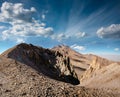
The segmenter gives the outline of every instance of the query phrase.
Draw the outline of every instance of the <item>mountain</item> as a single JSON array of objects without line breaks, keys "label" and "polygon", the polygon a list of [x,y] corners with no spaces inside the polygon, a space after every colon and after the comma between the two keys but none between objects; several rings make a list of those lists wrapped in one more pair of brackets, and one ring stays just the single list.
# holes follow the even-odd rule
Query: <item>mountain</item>
[{"label": "mountain", "polygon": [[57,51],[52,51],[48,49],[45,49],[41,47],[34,46],[31,44],[27,44],[21,43],[23,44],[18,45],[15,47],[11,49],[10,49],[2,54],[1,56],[6,56],[6,57],[14,59],[16,61],[18,61],[29,66],[33,68],[39,72],[41,72],[46,75],[57,80],[61,80],[72,84],[79,84],[79,80],[77,79],[77,75],[72,67],[72,65],[71,65],[69,57]]},{"label": "mountain", "polygon": [[[107,85],[112,83],[115,77],[115,76],[114,75],[118,74],[116,77],[117,79],[115,80],[116,84],[114,85],[118,85],[118,89],[119,89],[119,73],[120,75],[119,69],[119,64],[94,55],[84,55],[77,52],[73,50],[67,46],[61,45],[62,46],[57,46],[51,49],[47,49],[29,44],[22,43],[14,47],[9,49],[0,55],[0,97],[53,97],[104,97],[119,97],[119,92],[116,91],[115,93],[112,91],[116,89],[114,88],[110,88],[111,86],[107,88],[103,89],[102,86],[100,89],[99,87],[101,84],[107,86]],[[105,84],[97,78],[100,74],[100,77],[106,80],[106,78],[109,79],[112,77],[111,81],[107,81]],[[95,82],[100,84],[95,86]],[[109,75],[112,73],[112,76]]]}]

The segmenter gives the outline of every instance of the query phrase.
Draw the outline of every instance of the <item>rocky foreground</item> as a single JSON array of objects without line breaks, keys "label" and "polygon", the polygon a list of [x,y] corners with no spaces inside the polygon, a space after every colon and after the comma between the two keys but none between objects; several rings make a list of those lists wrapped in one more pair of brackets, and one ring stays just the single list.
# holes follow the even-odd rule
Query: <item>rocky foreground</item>
[{"label": "rocky foreground", "polygon": [[[76,64],[77,63],[81,64],[80,66],[74,65],[74,64],[76,60],[75,59],[73,60],[69,54],[68,56],[68,52],[66,52],[62,53],[61,51],[54,48],[55,49],[46,49],[29,44],[20,44],[8,50],[0,55],[0,97],[120,97],[120,96],[119,92],[114,92],[114,87],[113,89],[105,88],[99,88],[99,89],[92,87],[92,88],[85,86],[87,85],[81,86],[81,83],[82,85],[80,78],[82,77],[83,80],[92,78],[90,76],[86,77],[80,76],[83,75],[88,75],[88,74],[87,70],[91,71],[88,69],[90,68],[88,62],[92,62],[88,59],[83,59],[82,57],[82,63],[77,60]],[[82,64],[83,63],[84,63],[86,62],[85,66]],[[78,75],[81,71],[82,74]],[[73,55],[73,53],[75,51],[71,51]],[[84,58],[87,58],[87,57],[84,56]],[[84,71],[86,72],[84,74],[83,70]],[[88,60],[87,62],[84,60]],[[80,71],[79,73],[77,72]]]}]

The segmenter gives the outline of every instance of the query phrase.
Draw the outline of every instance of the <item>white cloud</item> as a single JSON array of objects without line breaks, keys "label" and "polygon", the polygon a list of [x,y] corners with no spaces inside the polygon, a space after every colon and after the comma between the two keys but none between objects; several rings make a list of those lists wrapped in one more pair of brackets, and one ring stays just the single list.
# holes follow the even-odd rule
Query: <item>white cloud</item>
[{"label": "white cloud", "polygon": [[46,14],[42,14],[42,19],[44,20],[46,16],[44,15]]},{"label": "white cloud", "polygon": [[59,41],[60,42],[66,39],[70,38],[71,37],[63,33],[59,33],[61,34],[55,34],[51,36],[51,38]]},{"label": "white cloud", "polygon": [[8,25],[12,25],[6,29],[2,32],[2,36],[3,40],[7,39],[11,39],[12,36],[16,37],[17,41],[18,42],[22,41],[18,38],[20,37],[33,36],[42,36],[47,37],[52,35],[53,33],[53,28],[51,27],[44,27],[46,26],[45,23],[43,23],[38,20],[36,20],[34,16],[37,12],[35,8],[33,7],[32,7],[29,9],[25,9],[22,3],[15,3],[15,4],[7,2],[5,2],[2,4],[0,16],[1,18],[0,17],[0,22],[4,22],[10,24]]},{"label": "white cloud", "polygon": [[6,28],[5,26],[0,26],[0,30],[2,30]]},{"label": "white cloud", "polygon": [[32,20],[33,15],[35,14],[36,10],[34,7],[32,7],[29,9],[24,9],[23,4],[22,3],[18,3],[14,4],[12,3],[4,2],[2,5],[1,10],[0,17],[1,15],[0,21],[7,22],[13,22],[14,20],[17,21],[17,20],[25,22],[31,22]]},{"label": "white cloud", "polygon": [[17,38],[17,43],[24,43],[25,41],[25,40],[21,38]]},{"label": "white cloud", "polygon": [[84,32],[80,32],[76,33],[74,35],[72,34],[61,33],[52,35],[51,38],[56,40],[60,42],[62,41],[73,37],[74,38],[82,38],[86,36],[86,33]]},{"label": "white cloud", "polygon": [[113,49],[116,51],[119,51],[120,49],[118,48]]},{"label": "white cloud", "polygon": [[78,51],[83,51],[87,49],[83,46],[79,46],[81,45],[73,44],[75,45],[70,46],[71,48]]},{"label": "white cloud", "polygon": [[107,27],[101,27],[101,28],[97,30],[97,33],[98,37],[103,38],[120,38],[120,24],[113,24]]},{"label": "white cloud", "polygon": [[75,34],[75,37],[80,38],[87,36],[86,35],[86,33],[84,32],[79,32]]},{"label": "white cloud", "polygon": [[42,27],[41,24],[37,23],[28,23],[24,24],[20,25],[22,24],[16,24],[12,26],[12,27],[7,30],[3,31],[2,34],[3,39],[6,39],[10,37],[11,36],[18,36],[22,37],[29,36],[42,36],[46,37],[53,34],[53,28],[50,27],[46,28]]}]

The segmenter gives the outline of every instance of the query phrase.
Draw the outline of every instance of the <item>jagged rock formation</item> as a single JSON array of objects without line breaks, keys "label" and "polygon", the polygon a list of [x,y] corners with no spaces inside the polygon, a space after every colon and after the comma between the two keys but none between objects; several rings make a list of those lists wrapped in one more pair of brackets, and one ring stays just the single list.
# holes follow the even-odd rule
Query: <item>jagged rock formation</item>
[{"label": "jagged rock formation", "polygon": [[113,89],[114,92],[120,93],[119,90],[120,92],[120,67],[119,62],[114,62],[98,56],[91,54],[85,54],[87,55],[80,54],[74,51],[68,47],[63,45],[62,46],[58,46],[53,48],[53,50],[56,50],[66,54],[70,57],[71,61],[71,63],[72,63],[75,70],[78,76],[81,83],[80,86],[85,86],[91,88],[106,88]]},{"label": "jagged rock formation", "polygon": [[87,58],[91,58],[91,60],[89,68],[87,68],[87,69],[84,73],[81,78],[81,81],[88,79],[92,76],[93,76],[93,73],[98,70],[99,70],[104,67],[109,65],[114,62],[108,60],[104,58],[99,57],[95,55],[90,54],[85,56],[87,56]]},{"label": "jagged rock formation", "polygon": [[[14,60],[25,64],[29,66],[30,66],[40,72],[41,72],[46,75],[52,78],[63,81],[73,84],[79,84],[79,81],[70,61],[69,57],[63,54],[62,54],[58,51],[52,51],[48,49],[45,49],[41,47],[34,46],[31,44],[27,44],[21,43],[23,44],[20,44],[15,47],[7,53],[6,57],[14,59]],[[4,55],[4,54],[5,53],[1,54]]]},{"label": "jagged rock formation", "polygon": [[67,46],[63,45],[58,45],[60,46],[57,46],[51,49],[54,51],[58,51],[64,55],[69,56],[71,64],[73,65],[73,67],[77,74],[79,79],[80,79],[81,76],[86,70],[89,66],[91,62],[91,60],[84,55],[77,52],[73,50]]},{"label": "jagged rock formation", "polygon": [[[113,62],[112,65],[100,66],[106,61],[102,62],[104,60],[98,59],[97,58],[94,62],[93,57],[88,57],[88,55],[83,55],[76,52],[70,49],[69,47],[63,46],[51,49],[43,49],[45,48],[35,46],[31,44],[20,44],[6,51],[0,55],[0,97],[119,97],[119,93],[115,92],[116,93],[112,92],[116,89],[111,90],[107,89],[100,88],[102,89],[95,89],[94,86],[91,88],[85,88],[88,86],[90,87],[90,84],[97,83],[99,75],[104,73],[105,77],[103,78],[108,77],[107,80],[109,82],[107,85],[111,84],[113,81],[116,74],[116,85],[118,84],[119,78],[119,70],[118,66],[119,66],[116,62],[116,66]],[[79,84],[83,85],[85,86],[76,85],[78,86],[72,86],[80,83],[79,82],[77,75],[80,74],[79,78],[83,77],[84,78],[82,83]],[[96,75],[97,75],[96,78],[97,80],[92,80],[92,76],[90,76],[91,74]],[[108,76],[108,72],[110,72],[114,75],[111,76],[111,80],[110,81],[110,76]],[[89,70],[90,70],[89,76],[85,76]],[[88,82],[83,81],[85,79],[89,80],[88,81]],[[97,85],[100,87],[101,83]],[[101,80],[103,76],[102,75],[100,80]],[[92,72],[91,68],[93,68]],[[80,75],[84,75],[84,77],[82,76]],[[90,82],[91,79],[92,82]],[[100,64],[98,63],[101,62]],[[113,68],[115,69],[110,69]]]},{"label": "jagged rock formation", "polygon": [[[81,81],[81,85],[84,86],[86,86],[90,88],[105,88],[109,89],[108,88],[113,90],[115,92],[113,93],[118,93],[119,95],[120,91],[120,82],[119,84],[120,80],[120,64],[117,62],[113,62],[97,56],[93,55],[91,55],[92,58],[93,56],[93,59],[88,69],[85,71],[80,80]],[[88,56],[90,57],[90,55]]]}]

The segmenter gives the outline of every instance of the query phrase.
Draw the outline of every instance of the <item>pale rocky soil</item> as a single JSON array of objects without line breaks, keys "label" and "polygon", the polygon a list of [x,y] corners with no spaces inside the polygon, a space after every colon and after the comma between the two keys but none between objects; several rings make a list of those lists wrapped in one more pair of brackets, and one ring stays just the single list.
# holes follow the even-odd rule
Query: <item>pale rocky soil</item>
[{"label": "pale rocky soil", "polygon": [[90,88],[102,89],[110,91],[116,94],[120,95],[120,62],[116,62],[108,60],[104,58],[102,58],[98,56],[90,54],[85,54],[87,55],[80,54],[70,49],[69,47],[65,46],[58,46],[52,49],[60,51],[64,53],[65,52],[67,52],[68,55],[71,59],[71,63],[73,63],[74,68],[77,74],[80,81],[80,85],[78,86],[84,86]]},{"label": "pale rocky soil", "polygon": [[[30,67],[25,65],[18,62],[15,62],[15,60],[3,58],[3,59],[0,60],[7,60],[3,63],[0,62],[0,97],[116,97],[118,96],[108,92],[106,92],[102,90],[88,89],[84,87],[79,87],[75,86],[62,82],[55,80],[52,79],[38,72]],[[8,63],[9,61],[9,65]]]},{"label": "pale rocky soil", "polygon": [[90,88],[108,88],[114,90],[114,94],[115,92],[120,94],[120,64],[116,63],[113,63],[107,66],[101,67],[103,68],[96,69],[93,67],[92,66],[86,71],[85,72],[82,77],[81,80],[81,84],[82,86],[86,86]]},{"label": "pale rocky soil", "polygon": [[[66,66],[63,68],[59,65],[56,65],[60,67],[56,69],[55,69],[54,73],[52,72],[54,71],[50,71],[51,67],[49,68],[47,67],[35,65],[35,66],[28,65],[28,60],[23,62],[22,62],[19,60],[14,60],[23,52],[21,52],[15,57],[16,56],[12,56],[12,58],[7,58],[10,57],[13,53],[14,52],[11,53],[10,52],[15,49],[16,47],[10,49],[1,55],[0,56],[0,97],[120,97],[120,95],[118,91],[114,92],[115,90],[115,88],[113,88],[109,89],[109,87],[96,89],[99,87],[101,83],[96,87],[91,87],[90,88],[89,83],[93,84],[97,83],[97,78],[94,83],[90,82],[91,81],[85,82],[87,84],[80,86],[82,85],[71,85],[74,83],[68,82],[68,76],[66,80],[65,75],[69,74],[70,75],[77,79],[77,77],[77,74],[79,76],[80,78],[84,76],[81,75],[86,75],[88,74],[90,76],[85,76],[82,80],[89,79],[87,78],[91,79],[91,73],[89,74],[84,70],[88,70],[89,71],[91,60],[89,59],[85,56],[82,57],[82,54],[78,54],[78,53],[71,50],[71,54],[64,56],[70,57],[70,61],[71,66],[69,68],[68,63],[70,62],[64,64],[63,64],[64,62],[61,64]],[[117,83],[114,85],[119,85],[119,71],[120,69],[116,67],[116,69],[113,70],[111,68],[113,68],[117,65],[118,66],[116,62],[116,65],[111,65],[111,67],[104,68],[100,67],[103,69],[96,69],[101,71],[99,72],[98,72],[97,76],[103,72],[105,72],[106,69],[111,69],[110,71],[107,71],[104,76],[105,79],[107,76],[107,72],[111,72],[111,73],[115,70],[115,74],[117,73],[118,75],[116,77],[118,81],[114,81]],[[51,75],[47,74],[49,73],[55,74],[55,76],[53,78]],[[57,60],[62,60],[63,62],[62,57],[56,58]],[[72,64],[75,62],[80,64],[80,68],[79,65],[76,65]],[[25,58],[22,59],[26,59],[25,55],[21,56]],[[81,72],[80,76],[78,74],[79,74],[80,73],[76,72],[78,71]],[[10,56],[8,56],[8,54],[9,52],[10,54]],[[76,57],[72,57],[73,54]],[[59,72],[55,70],[59,70],[61,71]],[[102,83],[104,87],[105,84],[103,83]],[[57,77],[57,73],[58,75],[60,77]],[[109,83],[106,85],[110,84],[111,86],[111,83]],[[58,61],[59,64],[61,63],[59,61]],[[39,69],[43,69],[44,70],[39,70]],[[35,61],[31,61],[29,62],[33,62]],[[85,63],[85,67],[84,65],[83,63]],[[77,71],[75,71],[74,70],[74,69],[77,70]],[[63,72],[61,76],[61,72]],[[108,74],[108,78],[109,80],[109,76]],[[114,80],[114,78],[110,81]],[[84,84],[82,83],[80,82],[80,84]],[[77,73],[76,76],[75,72]],[[37,59],[36,62],[38,62]],[[79,61],[83,60],[82,61],[82,62]],[[52,70],[54,70],[53,67]],[[111,77],[115,75],[113,74],[113,75]],[[80,56],[80,60],[79,58]],[[76,60],[77,58],[77,62]],[[67,84],[66,82],[67,80]]]}]

